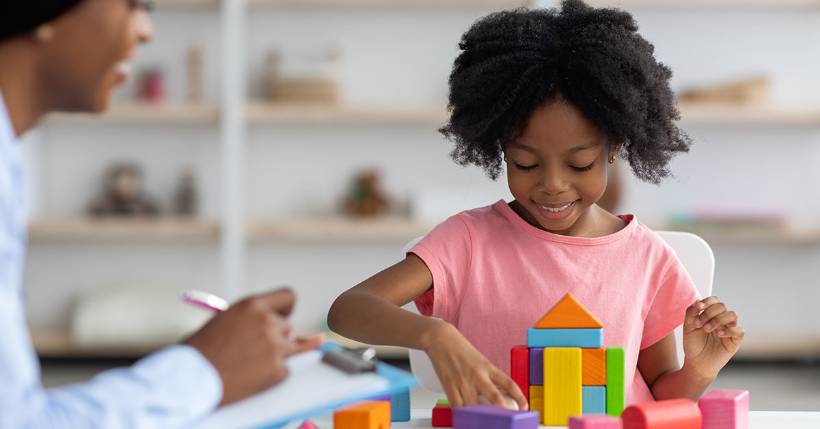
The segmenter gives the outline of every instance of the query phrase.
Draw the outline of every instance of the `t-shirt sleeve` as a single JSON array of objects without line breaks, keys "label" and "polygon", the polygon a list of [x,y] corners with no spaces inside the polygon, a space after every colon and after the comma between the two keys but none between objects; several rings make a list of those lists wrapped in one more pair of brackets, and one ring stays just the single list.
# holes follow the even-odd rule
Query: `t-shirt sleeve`
[{"label": "t-shirt sleeve", "polygon": [[421,314],[441,318],[445,320],[452,321],[457,318],[458,303],[461,295],[461,289],[466,282],[469,271],[471,252],[471,239],[469,230],[466,223],[459,215],[455,215],[440,224],[408,252],[416,255],[423,261],[432,274],[433,280],[433,287],[414,301]]},{"label": "t-shirt sleeve", "polygon": [[659,270],[656,283],[658,286],[651,300],[647,314],[644,320],[644,327],[641,345],[642,350],[653,345],[665,337],[684,322],[686,309],[693,303],[701,297],[690,276],[671,248],[665,247],[663,268]]}]

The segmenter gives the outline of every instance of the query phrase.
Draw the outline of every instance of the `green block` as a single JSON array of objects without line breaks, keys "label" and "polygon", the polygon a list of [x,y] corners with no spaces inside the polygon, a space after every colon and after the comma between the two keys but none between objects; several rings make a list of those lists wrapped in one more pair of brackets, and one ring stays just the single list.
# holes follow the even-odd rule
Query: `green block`
[{"label": "green block", "polygon": [[437,405],[449,406],[449,403],[447,399],[439,399],[436,404]]},{"label": "green block", "polygon": [[615,417],[620,417],[625,407],[625,353],[623,348],[618,347],[606,348],[606,414]]}]

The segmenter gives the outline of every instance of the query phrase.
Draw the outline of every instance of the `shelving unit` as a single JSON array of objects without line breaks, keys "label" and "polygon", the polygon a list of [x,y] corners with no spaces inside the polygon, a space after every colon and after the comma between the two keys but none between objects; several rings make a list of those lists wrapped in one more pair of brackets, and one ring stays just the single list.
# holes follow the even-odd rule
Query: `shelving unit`
[{"label": "shelving unit", "polygon": [[130,241],[139,242],[174,241],[216,241],[219,237],[219,223],[215,221],[179,218],[135,219],[110,219],[76,218],[75,219],[43,220],[37,220],[30,223],[28,231],[30,241],[35,242],[81,241],[100,242],[113,242]]},{"label": "shelving unit", "polygon": [[175,126],[180,125],[196,125],[217,126],[219,118],[219,110],[216,105],[204,104],[164,104],[114,103],[108,111],[99,115],[77,114],[60,114],[54,115],[48,119],[48,123],[63,124],[79,123],[102,124],[161,125]]},{"label": "shelving unit", "polygon": [[248,229],[248,239],[255,242],[274,241],[334,241],[338,240],[351,241],[409,240],[416,237],[424,235],[430,231],[434,225],[416,222],[404,218],[354,219],[336,217],[332,218],[297,219],[250,222]]},{"label": "shelving unit", "polygon": [[275,125],[290,124],[311,125],[332,124],[355,125],[420,125],[441,124],[448,118],[445,106],[422,106],[402,108],[373,106],[369,108],[361,107],[331,106],[303,104],[278,104],[257,102],[249,104],[246,110],[249,123],[255,125]]},{"label": "shelving unit", "polygon": [[712,104],[680,104],[680,109],[683,123],[688,124],[726,126],[813,126],[820,127],[820,107],[778,107],[756,106],[739,106]]}]

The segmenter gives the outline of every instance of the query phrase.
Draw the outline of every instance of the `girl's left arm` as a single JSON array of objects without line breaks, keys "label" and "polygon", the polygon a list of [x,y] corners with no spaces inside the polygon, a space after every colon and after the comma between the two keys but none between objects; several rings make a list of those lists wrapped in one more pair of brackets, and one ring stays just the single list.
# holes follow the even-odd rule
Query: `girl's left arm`
[{"label": "girl's left arm", "polygon": [[738,324],[737,313],[728,309],[718,298],[713,296],[693,303],[686,311],[683,329],[683,340],[685,359],[682,367],[678,364],[675,336],[671,333],[655,344],[641,351],[638,360],[638,368],[651,390],[656,400],[679,398],[689,398],[696,400],[714,380],[719,372],[738,350],[744,336],[744,331]]}]

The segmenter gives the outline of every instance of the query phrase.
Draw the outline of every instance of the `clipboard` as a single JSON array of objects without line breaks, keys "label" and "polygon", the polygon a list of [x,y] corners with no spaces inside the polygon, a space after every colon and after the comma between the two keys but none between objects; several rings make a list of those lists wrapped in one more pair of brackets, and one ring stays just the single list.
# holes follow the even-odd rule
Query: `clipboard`
[{"label": "clipboard", "polygon": [[350,374],[321,362],[323,353],[328,350],[342,348],[334,343],[327,343],[318,350],[304,353],[288,359],[289,375],[282,383],[249,398],[219,409],[202,421],[197,427],[204,429],[218,429],[243,428],[260,429],[279,428],[291,423],[330,413],[335,410],[361,401],[398,393],[410,388],[416,384],[416,379],[409,373],[381,362],[377,364],[375,373]]}]

